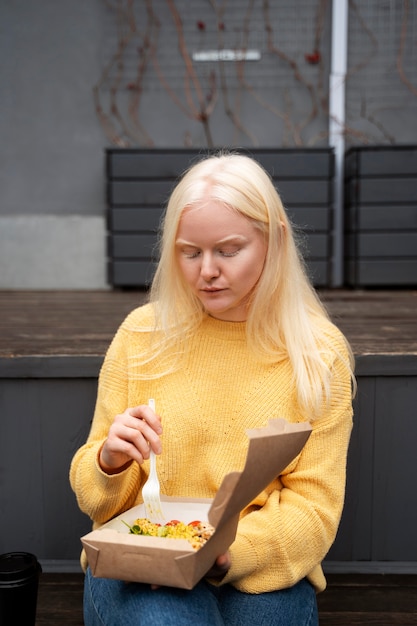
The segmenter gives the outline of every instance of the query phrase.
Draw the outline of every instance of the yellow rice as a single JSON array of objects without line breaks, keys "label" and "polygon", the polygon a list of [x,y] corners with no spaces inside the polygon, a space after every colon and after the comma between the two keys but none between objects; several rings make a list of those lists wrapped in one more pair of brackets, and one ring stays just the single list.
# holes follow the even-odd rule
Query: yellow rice
[{"label": "yellow rice", "polygon": [[135,520],[130,528],[131,533],[140,535],[171,538],[174,539],[185,539],[190,542],[194,549],[200,549],[212,535],[215,529],[207,522],[200,522],[191,524],[186,524],[182,522],[170,523],[166,525],[161,525],[153,523],[148,519],[144,518],[140,518]]}]

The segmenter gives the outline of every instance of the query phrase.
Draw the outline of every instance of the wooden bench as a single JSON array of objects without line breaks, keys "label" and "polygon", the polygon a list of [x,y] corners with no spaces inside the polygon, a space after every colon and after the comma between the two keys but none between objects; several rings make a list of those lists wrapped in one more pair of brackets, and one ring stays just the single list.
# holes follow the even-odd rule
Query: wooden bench
[{"label": "wooden bench", "polygon": [[[417,576],[397,575],[328,575],[328,588],[318,596],[320,626],[370,626],[415,626],[417,622]],[[83,574],[42,574],[39,588],[36,626],[83,626],[82,608],[83,590]]]}]

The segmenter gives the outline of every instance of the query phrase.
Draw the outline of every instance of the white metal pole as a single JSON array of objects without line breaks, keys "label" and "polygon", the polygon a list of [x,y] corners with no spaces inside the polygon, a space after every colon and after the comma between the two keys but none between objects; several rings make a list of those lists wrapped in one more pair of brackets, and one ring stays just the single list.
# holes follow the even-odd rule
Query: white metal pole
[{"label": "white metal pole", "polygon": [[331,64],[329,82],[329,145],[334,148],[335,158],[334,205],[333,255],[332,264],[332,287],[339,287],[343,285],[344,248],[343,243],[344,218],[343,214],[344,204],[344,163],[345,141],[344,131],[345,125],[345,84],[347,69],[348,8],[348,0],[332,0],[332,25]]}]

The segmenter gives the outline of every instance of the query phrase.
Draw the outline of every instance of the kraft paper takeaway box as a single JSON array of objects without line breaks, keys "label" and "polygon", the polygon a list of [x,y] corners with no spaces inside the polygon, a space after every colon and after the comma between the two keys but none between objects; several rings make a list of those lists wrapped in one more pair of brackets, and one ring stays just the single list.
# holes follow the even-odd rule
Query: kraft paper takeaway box
[{"label": "kraft paper takeaway box", "polygon": [[93,576],[192,589],[211,567],[218,555],[225,553],[235,538],[240,513],[301,451],[311,432],[311,426],[307,423],[292,424],[283,419],[271,419],[265,428],[246,430],[249,439],[246,463],[242,472],[233,472],[226,475],[214,499],[193,500],[188,498],[175,498],[160,496],[165,520],[178,519],[186,523],[197,519],[210,522],[215,528],[213,535],[200,549],[195,550],[187,540],[145,536],[130,534],[126,524],[131,525],[137,518],[146,517],[143,504],[131,508],[102,526],[81,538]]}]

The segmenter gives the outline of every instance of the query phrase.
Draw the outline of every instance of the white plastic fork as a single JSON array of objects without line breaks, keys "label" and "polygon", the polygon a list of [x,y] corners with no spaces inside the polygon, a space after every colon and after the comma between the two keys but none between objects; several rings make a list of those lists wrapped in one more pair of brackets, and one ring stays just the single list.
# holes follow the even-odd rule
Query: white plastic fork
[{"label": "white plastic fork", "polygon": [[[150,471],[148,479],[142,489],[142,496],[145,508],[147,518],[154,523],[165,523],[165,518],[162,510],[160,498],[160,485],[156,468],[156,456],[152,449],[150,449],[150,454],[149,458],[150,462]],[[155,403],[153,399],[149,399],[148,404],[155,412]]]}]

